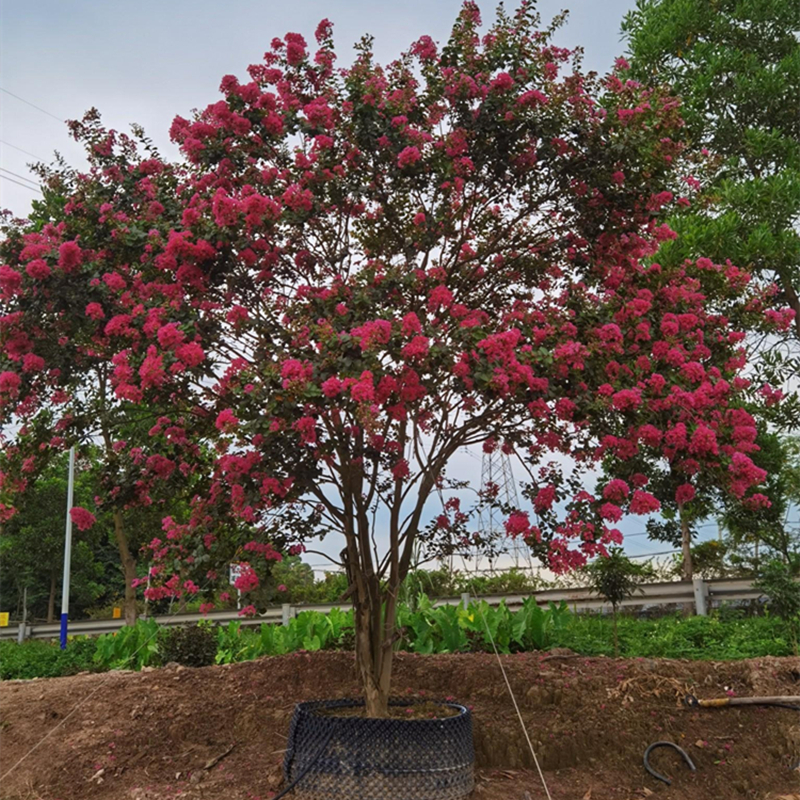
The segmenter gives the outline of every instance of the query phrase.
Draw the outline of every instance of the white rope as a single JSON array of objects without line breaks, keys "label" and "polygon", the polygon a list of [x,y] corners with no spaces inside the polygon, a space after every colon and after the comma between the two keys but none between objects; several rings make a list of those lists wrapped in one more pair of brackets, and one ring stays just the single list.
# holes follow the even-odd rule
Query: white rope
[{"label": "white rope", "polygon": [[[32,747],[11,767],[4,773],[0,776],[0,780],[4,779],[12,772],[37,749],[71,717],[81,707],[104,686],[110,681],[114,674],[115,670],[109,670],[108,674],[100,682],[90,693],[79,701],[65,717],[46,734]],[[159,626],[154,633],[149,636],[130,656],[131,659],[141,651],[158,633],[162,626]]]},{"label": "white rope", "polygon": [[502,673],[508,692],[511,698],[536,767],[548,800],[552,800],[546,781],[541,768],[515,696],[513,691],[490,629],[484,615],[480,599],[476,597],[476,603],[482,620]]},{"label": "white rope", "polygon": [[103,687],[108,681],[113,673],[110,673],[96,688],[74,706],[72,710],[38,742],[25,753],[13,766],[0,776],[0,780],[4,779],[12,772],[55,732],[87,701]]}]

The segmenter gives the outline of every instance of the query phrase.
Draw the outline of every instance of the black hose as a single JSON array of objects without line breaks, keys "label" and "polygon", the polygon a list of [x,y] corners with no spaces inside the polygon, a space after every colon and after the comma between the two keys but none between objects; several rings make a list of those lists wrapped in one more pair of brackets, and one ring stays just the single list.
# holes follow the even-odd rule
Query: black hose
[{"label": "black hose", "polygon": [[279,800],[289,794],[305,776],[316,763],[325,751],[334,733],[334,729],[331,729],[316,754],[306,765],[292,782],[278,794],[272,800]]},{"label": "black hose", "polygon": [[696,771],[696,767],[689,756],[684,750],[674,743],[669,741],[660,741],[652,744],[646,749],[643,758],[643,763],[645,768],[649,774],[658,780],[662,781],[668,785],[671,785],[671,780],[655,771],[649,764],[649,755],[655,748],[662,747],[670,747],[677,751],[682,757],[687,764],[691,771]]}]

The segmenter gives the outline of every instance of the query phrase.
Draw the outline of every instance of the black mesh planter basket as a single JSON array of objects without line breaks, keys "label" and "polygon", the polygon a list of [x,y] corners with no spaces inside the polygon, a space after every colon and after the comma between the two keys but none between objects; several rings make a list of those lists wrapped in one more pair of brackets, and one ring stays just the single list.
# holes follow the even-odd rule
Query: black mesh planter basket
[{"label": "black mesh planter basket", "polygon": [[[474,758],[471,712],[463,706],[452,703],[440,703],[459,712],[454,716],[437,719],[367,718],[360,716],[334,716],[335,710],[363,706],[365,702],[357,700],[303,702],[296,706],[290,727],[288,745],[284,761],[284,773],[287,783],[296,785],[288,797],[306,800],[445,800],[464,797],[472,791]],[[389,705],[410,706],[414,701],[395,699]]]}]

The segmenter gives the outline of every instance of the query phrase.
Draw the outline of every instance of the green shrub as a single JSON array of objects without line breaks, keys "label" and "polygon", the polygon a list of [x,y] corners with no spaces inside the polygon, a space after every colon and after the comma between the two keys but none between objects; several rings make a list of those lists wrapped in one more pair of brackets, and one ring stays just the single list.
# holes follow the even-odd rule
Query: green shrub
[{"label": "green shrub", "polygon": [[95,641],[87,638],[76,638],[68,641],[66,650],[61,650],[58,642],[51,642],[36,640],[29,640],[21,644],[13,641],[0,641],[0,680],[62,677],[96,669],[92,659],[95,651]]},{"label": "green shrub", "polygon": [[[90,669],[133,669],[175,661],[190,666],[233,663],[305,650],[354,649],[353,612],[336,609],[329,614],[313,611],[302,612],[287,625],[262,624],[257,628],[243,626],[239,619],[214,628],[208,621],[192,627],[160,629],[154,620],[142,620],[115,633],[71,642],[67,651],[60,651],[56,642],[30,641],[18,646],[15,642],[0,642],[0,678],[58,677]],[[398,608],[399,649],[422,654],[491,651],[493,642],[502,653],[549,649],[555,646],[567,647],[584,656],[613,655],[612,618],[599,614],[572,614],[564,604],[540,608],[532,597],[526,600],[520,610],[512,613],[504,604],[493,608],[484,601],[471,603],[467,609],[455,606],[435,606],[426,595],[418,595],[413,608],[404,604]],[[625,657],[674,658],[721,660],[792,655],[793,639],[790,624],[776,616],[742,617],[725,612],[709,617],[670,616],[646,620],[622,615],[618,622],[620,655]]]},{"label": "green shrub", "polygon": [[767,609],[786,623],[790,631],[794,654],[798,655],[798,639],[800,635],[800,583],[797,579],[796,572],[792,565],[787,564],[775,558],[763,566],[760,574],[754,585],[767,596]]},{"label": "green shrub", "polygon": [[202,622],[196,625],[190,626],[170,627],[159,634],[158,649],[162,664],[173,662],[190,667],[201,667],[213,664],[217,653],[217,633],[211,625]]}]

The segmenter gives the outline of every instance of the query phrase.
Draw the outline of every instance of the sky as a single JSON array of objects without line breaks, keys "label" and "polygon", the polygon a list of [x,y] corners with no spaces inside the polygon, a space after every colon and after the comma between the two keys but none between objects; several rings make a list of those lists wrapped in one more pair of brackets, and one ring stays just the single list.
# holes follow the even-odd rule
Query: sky
[{"label": "sky", "polygon": [[[349,63],[352,45],[366,33],[373,34],[376,60],[389,62],[423,34],[444,43],[461,4],[459,0],[405,0],[401,2],[350,0],[231,0],[226,4],[202,0],[139,0],[135,3],[104,0],[3,0],[0,4],[0,183],[0,206],[24,218],[37,194],[26,180],[35,179],[27,167],[34,160],[48,160],[56,149],[74,166],[85,164],[80,148],[69,138],[63,120],[78,118],[91,106],[99,109],[107,126],[126,131],[132,122],[140,124],[167,158],[179,157],[167,134],[172,119],[217,101],[220,78],[228,73],[247,79],[246,67],[261,60],[272,38],[290,31],[301,33],[311,42],[317,23],[326,16],[333,22],[340,67]],[[555,40],[560,46],[584,48],[584,69],[606,72],[625,48],[619,33],[620,22],[635,0],[540,0],[537,6],[545,24],[566,7],[571,15]],[[664,551],[667,547],[644,537],[644,520],[636,517],[620,526],[627,535],[626,548],[630,554]],[[453,461],[449,475],[480,485],[480,454],[461,453]],[[484,22],[493,19],[494,4],[482,3]],[[337,553],[342,544],[331,542],[328,552]],[[713,524],[706,535],[717,535]]]},{"label": "sky", "polygon": [[[70,140],[61,120],[78,118],[91,107],[99,108],[108,127],[126,131],[131,121],[141,124],[167,157],[178,157],[166,134],[173,118],[218,100],[220,77],[231,73],[247,80],[246,67],[261,60],[273,37],[299,31],[311,42],[317,23],[326,17],[333,21],[340,66],[348,63],[352,45],[366,33],[374,35],[376,59],[389,62],[424,33],[444,43],[461,4],[459,0],[405,0],[401,3],[384,0],[232,0],[225,4],[209,0],[138,0],[134,4],[115,0],[2,0],[0,7],[0,153],[0,206],[24,217],[37,193],[13,183],[33,178],[26,166],[33,160],[47,160],[56,149],[73,165],[84,164],[80,148]],[[624,48],[618,31],[621,18],[635,3],[631,0],[540,0],[538,7],[545,23],[568,5],[571,19],[558,35],[558,45],[585,48],[585,68],[605,72]],[[494,17],[494,2],[481,5],[485,22]]]}]

